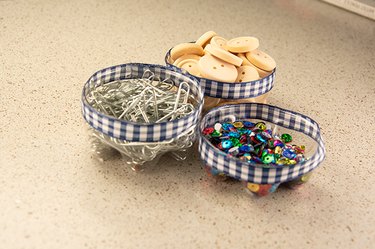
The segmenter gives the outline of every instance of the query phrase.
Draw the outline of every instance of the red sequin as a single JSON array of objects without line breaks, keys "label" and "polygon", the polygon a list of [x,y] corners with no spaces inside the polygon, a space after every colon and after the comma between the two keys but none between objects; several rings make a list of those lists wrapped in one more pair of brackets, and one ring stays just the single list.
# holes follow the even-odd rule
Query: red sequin
[{"label": "red sequin", "polygon": [[202,135],[208,135],[213,133],[214,132],[214,128],[212,127],[208,127],[204,129],[202,133],[204,134]]}]

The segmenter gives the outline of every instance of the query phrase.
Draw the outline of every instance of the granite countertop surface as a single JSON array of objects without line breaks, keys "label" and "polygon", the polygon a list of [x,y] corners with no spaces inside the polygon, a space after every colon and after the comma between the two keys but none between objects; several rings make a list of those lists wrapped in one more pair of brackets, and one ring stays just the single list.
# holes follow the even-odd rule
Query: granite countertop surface
[{"label": "granite countertop surface", "polygon": [[[373,248],[375,241],[375,186],[374,182],[375,86],[375,22],[319,1],[222,1],[142,1],[93,1],[0,0],[0,241],[0,248],[254,248]],[[118,157],[108,158],[102,162],[96,159],[92,151],[86,125],[81,115],[80,98],[83,84],[94,71],[110,66],[130,62],[164,64],[164,54],[172,46],[182,42],[194,40],[208,30],[213,30],[225,38],[249,35],[259,37],[262,48],[275,58],[277,65],[276,83],[268,101],[272,104],[306,114],[320,124],[327,151],[326,159],[316,171],[309,183],[299,190],[280,189],[275,193],[263,198],[255,198],[247,193],[239,182],[215,182],[206,175],[196,149],[184,163],[164,156],[157,166],[146,168],[143,172],[135,173]]]}]

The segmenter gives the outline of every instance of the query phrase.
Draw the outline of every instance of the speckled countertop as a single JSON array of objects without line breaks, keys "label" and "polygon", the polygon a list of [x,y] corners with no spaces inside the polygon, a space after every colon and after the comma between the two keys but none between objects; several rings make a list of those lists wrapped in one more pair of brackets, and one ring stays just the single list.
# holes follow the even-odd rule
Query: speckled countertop
[{"label": "speckled countertop", "polygon": [[[375,22],[318,1],[72,1],[37,1],[0,0],[0,248],[248,248],[371,248],[375,242],[374,125],[375,83]],[[315,172],[313,179],[300,190],[294,191],[283,189],[265,198],[253,198],[236,182],[214,182],[207,177],[195,151],[188,161],[182,163],[164,157],[159,165],[134,174],[119,158],[98,162],[92,155],[85,123],[81,117],[80,98],[82,85],[94,71],[109,66],[129,62],[144,62],[162,64],[165,51],[177,43],[194,40],[207,30],[213,30],[225,37],[252,35],[260,38],[262,47],[276,59],[278,66],[276,85],[272,92],[270,103],[306,114],[320,123],[327,148],[327,159]]]}]

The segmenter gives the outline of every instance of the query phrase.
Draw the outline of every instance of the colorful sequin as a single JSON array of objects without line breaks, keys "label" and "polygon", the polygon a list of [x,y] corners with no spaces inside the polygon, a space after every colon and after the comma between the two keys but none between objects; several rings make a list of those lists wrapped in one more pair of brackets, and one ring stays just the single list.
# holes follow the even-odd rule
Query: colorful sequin
[{"label": "colorful sequin", "polygon": [[268,126],[265,122],[254,123],[247,121],[237,121],[235,122],[217,123],[212,127],[205,127],[202,132],[205,137],[217,148],[231,156],[247,161],[251,163],[271,165],[292,165],[297,163],[307,161],[304,154],[305,148],[303,145],[299,146],[290,144],[293,140],[292,135],[285,133],[280,135],[278,134],[273,134],[269,124]]}]

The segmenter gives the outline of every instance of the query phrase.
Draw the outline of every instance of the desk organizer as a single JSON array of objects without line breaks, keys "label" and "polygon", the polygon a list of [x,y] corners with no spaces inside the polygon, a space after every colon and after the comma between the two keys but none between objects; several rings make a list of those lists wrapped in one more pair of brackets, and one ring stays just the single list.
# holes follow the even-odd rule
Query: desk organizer
[{"label": "desk organizer", "polygon": [[[166,66],[136,63],[124,64],[106,68],[94,73],[84,85],[82,93],[82,115],[89,126],[91,133],[95,138],[94,147],[106,146],[120,152],[126,164],[130,165],[132,169],[138,170],[149,164],[156,164],[161,155],[169,152],[176,160],[185,160],[188,150],[199,137],[199,153],[208,174],[213,177],[222,179],[231,178],[242,181],[249,192],[259,196],[264,196],[276,191],[281,184],[296,188],[307,182],[313,171],[325,159],[325,149],[319,126],[315,121],[305,115],[266,104],[268,95],[274,85],[276,68],[268,72],[265,77],[253,81],[233,83],[217,81],[193,75],[185,70],[173,65],[170,49],[165,56]],[[255,125],[258,130],[239,131],[242,140],[227,142],[225,149],[221,141],[208,139],[205,128],[209,127],[219,134],[228,132],[219,123],[228,121],[243,124],[260,124],[261,128]],[[285,140],[283,145],[275,145],[274,140],[279,140],[279,135],[272,140],[274,134],[286,134],[303,146],[291,145]],[[283,154],[286,150],[290,150],[294,153],[296,148],[303,152],[293,154],[293,158]],[[228,153],[231,147],[235,147],[236,156]],[[245,143],[249,150],[245,153],[241,143]],[[254,133],[260,136],[254,139]],[[229,135],[223,139],[229,140]],[[204,113],[201,121],[202,109]],[[268,143],[273,142],[273,147]],[[213,69],[217,69],[216,63]]]},{"label": "desk organizer", "polygon": [[[306,182],[310,176],[312,171],[325,159],[325,149],[319,126],[314,120],[302,114],[269,105],[253,103],[244,104],[226,105],[212,109],[204,116],[200,124],[199,143],[199,152],[207,171],[210,176],[221,177],[230,177],[244,182],[247,190],[259,196],[264,196],[275,191],[282,184],[286,184],[291,187],[294,188]],[[202,131],[207,127],[213,127],[216,123],[227,122],[233,122],[237,121],[264,122],[272,126],[267,128],[271,130],[276,134],[287,133],[292,134],[294,141],[306,146],[305,154],[308,159],[303,162],[297,163],[293,165],[270,165],[259,163],[251,163],[232,156],[218,149],[210,142]]]}]

